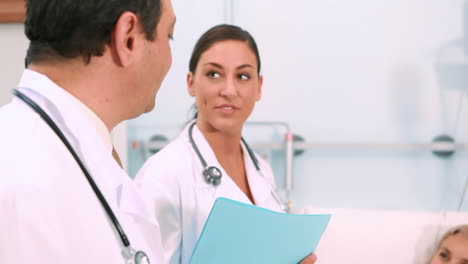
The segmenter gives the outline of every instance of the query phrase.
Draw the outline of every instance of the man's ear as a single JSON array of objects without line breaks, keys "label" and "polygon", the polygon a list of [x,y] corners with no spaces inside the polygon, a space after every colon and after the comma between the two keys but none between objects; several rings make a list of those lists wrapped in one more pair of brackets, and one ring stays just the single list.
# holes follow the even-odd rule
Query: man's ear
[{"label": "man's ear", "polygon": [[121,15],[117,21],[112,34],[111,39],[111,47],[113,47],[113,52],[114,58],[117,62],[121,66],[125,67],[132,63],[134,59],[137,46],[137,41],[144,35],[141,31],[139,21],[137,16],[133,12],[126,11]]},{"label": "man's ear", "polygon": [[259,101],[261,99],[262,93],[263,77],[263,75],[259,75],[258,86],[258,91],[256,100]]},{"label": "man's ear", "polygon": [[187,75],[187,88],[190,95],[190,96],[194,97],[195,95],[195,88],[193,87],[194,77],[193,73],[191,72],[190,71]]}]

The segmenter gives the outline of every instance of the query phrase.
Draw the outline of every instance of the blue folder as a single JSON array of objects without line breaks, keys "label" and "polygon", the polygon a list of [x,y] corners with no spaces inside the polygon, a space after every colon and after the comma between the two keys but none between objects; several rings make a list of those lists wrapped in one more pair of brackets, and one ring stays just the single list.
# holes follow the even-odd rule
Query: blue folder
[{"label": "blue folder", "polygon": [[205,224],[201,235],[197,243],[189,263],[194,264],[257,264],[261,263],[276,264],[296,264],[315,250],[323,233],[327,227],[331,214],[317,215],[304,215],[280,213],[225,198],[218,198],[215,203]]}]

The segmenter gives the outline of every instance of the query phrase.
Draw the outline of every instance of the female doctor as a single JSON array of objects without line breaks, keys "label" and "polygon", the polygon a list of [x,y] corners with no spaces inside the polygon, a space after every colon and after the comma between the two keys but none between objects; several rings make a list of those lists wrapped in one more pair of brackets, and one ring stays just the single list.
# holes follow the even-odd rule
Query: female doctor
[{"label": "female doctor", "polygon": [[[261,95],[263,78],[260,74],[260,57],[255,41],[249,33],[236,26],[228,25],[219,25],[210,29],[200,37],[191,56],[187,78],[188,93],[195,98],[198,111],[193,121],[189,123],[176,139],[148,160],[135,178],[138,187],[159,221],[167,261],[172,264],[188,263],[202,229],[216,198],[225,197],[277,211],[282,211],[281,203],[276,195],[274,179],[270,166],[250,150],[247,144],[241,138],[243,126]],[[316,255],[310,254],[301,263],[315,263]]]}]

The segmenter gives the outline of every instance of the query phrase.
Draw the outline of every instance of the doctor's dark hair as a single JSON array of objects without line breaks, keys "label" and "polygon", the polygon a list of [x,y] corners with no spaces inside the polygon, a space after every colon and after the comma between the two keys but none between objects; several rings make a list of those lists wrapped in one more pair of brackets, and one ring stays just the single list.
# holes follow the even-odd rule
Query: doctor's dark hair
[{"label": "doctor's dark hair", "polygon": [[189,72],[195,73],[199,61],[202,54],[212,46],[217,43],[221,41],[230,40],[234,40],[245,41],[255,55],[258,66],[258,73],[260,73],[261,64],[260,57],[256,42],[249,32],[237,26],[225,24],[221,24],[211,28],[202,35],[198,40],[193,50],[189,64]]},{"label": "doctor's dark hair", "polygon": [[31,63],[52,60],[58,60],[75,58],[81,56],[88,64],[92,56],[102,56],[105,44],[109,43],[114,26],[123,12],[130,11],[137,15],[147,39],[151,41],[155,39],[155,30],[161,16],[161,0],[55,0],[26,0],[25,34],[30,41],[25,61],[26,67]]},{"label": "doctor's dark hair", "polygon": [[[200,58],[204,52],[211,48],[215,44],[219,42],[229,40],[233,40],[244,41],[255,55],[258,68],[257,69],[257,73],[260,73],[261,67],[261,63],[260,56],[257,45],[254,39],[251,34],[247,31],[239,27],[234,25],[225,24],[221,24],[211,28],[202,35],[197,41],[191,56],[189,63],[189,71],[194,74],[196,71]],[[195,102],[192,106],[190,111],[193,112],[192,119],[196,119],[198,115],[198,111]]]}]

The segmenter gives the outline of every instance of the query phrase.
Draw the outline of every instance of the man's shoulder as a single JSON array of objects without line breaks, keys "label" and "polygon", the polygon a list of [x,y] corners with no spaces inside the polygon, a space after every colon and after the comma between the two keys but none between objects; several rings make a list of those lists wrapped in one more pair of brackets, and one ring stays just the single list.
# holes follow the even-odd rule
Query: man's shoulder
[{"label": "man's shoulder", "polygon": [[27,109],[25,105],[17,101],[13,101],[4,106],[0,107],[0,123],[2,124],[2,128],[0,131],[0,140],[5,140],[10,141],[20,137],[29,136],[34,136],[34,131],[37,129],[42,129],[43,127],[39,122],[43,122],[38,115],[31,110]]},{"label": "man's shoulder", "polygon": [[54,134],[43,120],[36,114],[32,112],[22,111],[13,105],[8,105],[0,109],[0,122],[1,126],[0,135],[0,156],[2,159],[2,163],[4,163],[5,159],[14,159],[27,158],[32,155],[41,154],[35,158],[38,158],[47,154],[54,145],[50,143],[50,139],[54,136]]},{"label": "man's shoulder", "polygon": [[19,104],[14,102],[0,108],[0,124],[2,124],[0,131],[0,172],[0,185],[13,185],[28,186],[47,185],[47,180],[58,175],[67,175],[72,157],[68,155],[64,155],[66,149],[54,133],[38,115]]}]

